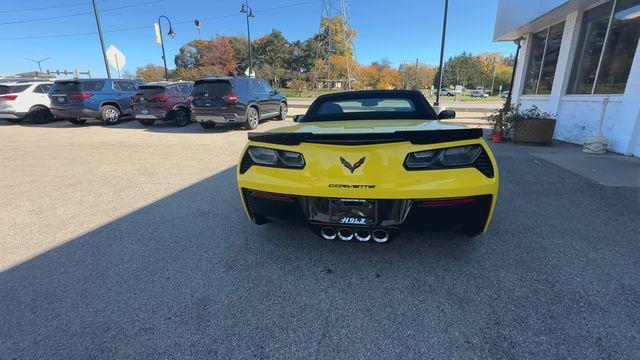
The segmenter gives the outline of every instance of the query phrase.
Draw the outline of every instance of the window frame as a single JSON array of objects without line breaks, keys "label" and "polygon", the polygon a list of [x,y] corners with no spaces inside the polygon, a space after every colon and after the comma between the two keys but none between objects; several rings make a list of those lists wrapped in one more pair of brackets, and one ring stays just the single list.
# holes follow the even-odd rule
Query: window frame
[{"label": "window frame", "polygon": [[[545,63],[547,57],[549,37],[551,33],[551,29],[559,24],[563,24],[561,39],[564,37],[564,33],[566,25],[566,21],[564,19],[552,24],[547,27],[535,32],[531,33],[533,35],[544,32],[546,32],[544,44],[543,49],[543,53],[540,64],[540,68],[538,69],[538,73],[535,92],[531,94],[524,94],[525,88],[522,89],[523,93],[522,96],[551,96],[551,91],[550,93],[540,94],[539,91],[540,81],[541,81]],[[532,45],[528,50],[526,65],[529,66],[529,59],[532,54]],[[525,77],[523,77],[523,81],[526,87],[526,74],[528,69],[525,66]],[[557,70],[557,61],[556,63],[555,72]],[[554,71],[554,82],[555,80],[555,73]],[[562,48],[562,40],[560,45]],[[533,42],[530,44],[533,45]]]},{"label": "window frame", "polygon": [[[610,36],[613,20],[615,16],[619,0],[607,0],[605,1],[601,1],[583,10],[580,17],[580,24],[576,27],[578,32],[578,36],[580,35],[584,24],[584,13],[610,2],[612,3],[611,12],[610,10],[607,26],[605,37],[603,40],[603,45],[599,55],[598,62],[594,76],[594,82],[589,93],[570,93],[569,90],[571,87],[571,76],[569,76],[564,93],[565,96],[598,96],[602,97],[607,96],[622,96],[626,91],[626,82],[625,85],[625,90],[621,93],[596,93],[595,91],[597,86],[601,68],[604,58]],[[568,69],[570,75],[576,62],[576,56],[575,49],[571,55],[571,68]],[[577,41],[584,40],[579,38],[578,37]],[[627,83],[629,78],[627,76]]]}]

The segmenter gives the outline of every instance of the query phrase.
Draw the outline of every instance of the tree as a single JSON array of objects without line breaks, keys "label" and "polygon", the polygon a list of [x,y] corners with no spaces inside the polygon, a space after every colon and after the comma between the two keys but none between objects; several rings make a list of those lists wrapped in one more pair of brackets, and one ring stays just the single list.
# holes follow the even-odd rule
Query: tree
[{"label": "tree", "polygon": [[411,63],[409,64],[401,64],[398,69],[402,83],[401,88],[408,89],[424,89],[429,87],[433,84],[437,70],[437,67],[421,63],[418,63],[416,72],[416,63]]},{"label": "tree", "polygon": [[147,82],[153,82],[165,80],[164,67],[159,65],[152,64],[148,64],[142,67],[137,67],[136,72],[136,77],[142,79]]},{"label": "tree", "polygon": [[279,79],[287,74],[287,66],[290,62],[291,55],[291,49],[290,44],[284,36],[279,30],[273,29],[271,33],[256,39],[253,43],[255,54],[254,64],[261,76],[272,80],[275,85],[279,84]]},{"label": "tree", "polygon": [[[180,48],[179,53],[175,58],[175,63],[179,74],[188,74],[191,76],[197,73],[206,73],[214,75],[229,75],[237,73],[237,65],[233,48],[227,37],[217,35],[214,39],[208,40],[194,40],[189,42]],[[199,69],[203,69],[198,71],[186,71],[186,69]]]}]

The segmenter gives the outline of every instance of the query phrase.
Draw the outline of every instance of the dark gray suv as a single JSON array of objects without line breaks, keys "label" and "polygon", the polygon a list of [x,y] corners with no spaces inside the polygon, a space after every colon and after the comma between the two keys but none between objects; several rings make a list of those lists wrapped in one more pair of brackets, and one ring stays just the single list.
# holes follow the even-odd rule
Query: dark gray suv
[{"label": "dark gray suv", "polygon": [[286,118],[287,112],[287,99],[283,94],[272,88],[270,84],[264,79],[249,77],[212,77],[196,81],[191,96],[190,106],[192,121],[200,123],[203,128],[207,129],[224,124],[239,124],[248,129],[255,129],[259,124],[260,120],[275,118],[282,120]]}]

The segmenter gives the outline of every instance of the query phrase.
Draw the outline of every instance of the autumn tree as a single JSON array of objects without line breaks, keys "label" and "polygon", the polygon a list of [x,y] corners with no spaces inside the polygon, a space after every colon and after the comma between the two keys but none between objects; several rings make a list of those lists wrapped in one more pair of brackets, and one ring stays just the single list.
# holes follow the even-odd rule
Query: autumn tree
[{"label": "autumn tree", "polygon": [[194,40],[181,47],[178,54],[175,58],[175,62],[178,76],[183,79],[188,80],[193,80],[205,76],[210,76],[231,75],[237,73],[237,64],[235,58],[233,47],[227,37],[217,35],[214,39],[208,40]]},{"label": "autumn tree", "polygon": [[147,82],[153,82],[165,80],[165,75],[163,66],[151,64],[148,64],[142,67],[137,67],[136,72],[136,77],[141,79]]}]

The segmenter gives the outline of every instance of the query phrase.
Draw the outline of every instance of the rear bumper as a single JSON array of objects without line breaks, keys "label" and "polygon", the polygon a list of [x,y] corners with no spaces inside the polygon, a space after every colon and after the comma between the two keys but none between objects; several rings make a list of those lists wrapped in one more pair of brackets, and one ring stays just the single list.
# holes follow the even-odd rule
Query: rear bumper
[{"label": "rear bumper", "polygon": [[482,194],[471,196],[446,198],[390,199],[377,199],[374,220],[365,224],[353,223],[350,218],[339,220],[331,215],[332,208],[331,203],[344,200],[339,198],[314,197],[271,193],[242,188],[241,193],[245,208],[251,220],[258,223],[264,218],[277,218],[289,220],[306,222],[315,226],[329,226],[342,228],[369,229],[383,228],[388,229],[439,229],[456,230],[475,235],[484,232],[492,214],[494,199],[493,194]]},{"label": "rear bumper", "polygon": [[4,112],[0,112],[0,119],[24,119],[27,115],[27,113],[25,112],[18,112],[2,111]]},{"label": "rear bumper", "polygon": [[191,119],[193,122],[222,124],[245,123],[246,119],[246,111],[239,108],[232,108],[228,107],[220,109],[209,109],[198,107],[191,106]]},{"label": "rear bumper", "polygon": [[[134,106],[132,109],[132,114],[136,120],[164,120],[168,118],[168,110],[162,108],[142,107]],[[147,113],[142,113],[143,110],[146,110]]]},{"label": "rear bumper", "polygon": [[60,108],[52,107],[51,112],[55,118],[70,118],[74,119],[78,118],[85,119],[99,119],[100,115],[98,111],[96,111],[84,108]]}]

